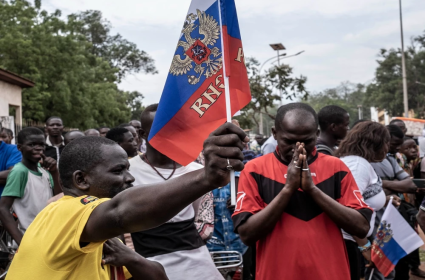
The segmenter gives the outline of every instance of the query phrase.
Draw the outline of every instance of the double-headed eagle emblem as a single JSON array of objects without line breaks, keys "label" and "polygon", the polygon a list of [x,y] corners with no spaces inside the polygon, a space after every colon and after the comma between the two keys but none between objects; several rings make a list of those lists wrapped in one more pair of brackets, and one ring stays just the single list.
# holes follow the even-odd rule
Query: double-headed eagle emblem
[{"label": "double-headed eagle emblem", "polygon": [[382,221],[378,230],[374,243],[374,245],[378,246],[382,248],[383,247],[385,243],[387,243],[391,240],[393,236],[393,232],[391,228],[391,224],[389,223],[387,224],[386,220]]},{"label": "double-headed eagle emblem", "polygon": [[[193,85],[198,84],[203,74],[207,78],[211,77],[217,73],[222,67],[222,54],[219,48],[213,47],[217,42],[220,36],[220,26],[214,18],[203,11],[197,10],[197,15],[192,13],[188,14],[182,31],[186,41],[180,40],[176,50],[181,46],[184,50],[184,56],[183,60],[180,54],[176,54],[173,59],[170,71],[171,74],[177,76],[187,74],[194,66],[194,70],[197,75],[188,75],[188,82]],[[203,35],[203,38],[192,38],[192,32],[198,28],[199,35]],[[198,25],[194,24],[198,19]]]}]

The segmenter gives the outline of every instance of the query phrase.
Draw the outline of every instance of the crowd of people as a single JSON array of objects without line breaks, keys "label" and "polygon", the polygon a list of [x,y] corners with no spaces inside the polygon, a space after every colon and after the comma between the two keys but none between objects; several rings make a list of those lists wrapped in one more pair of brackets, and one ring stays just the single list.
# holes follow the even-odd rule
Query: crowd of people
[{"label": "crowd of people", "polygon": [[[347,111],[337,106],[326,106],[317,113],[306,103],[290,103],[279,108],[270,138],[259,135],[249,139],[236,120],[219,127],[204,143],[204,149],[196,161],[186,166],[180,165],[150,145],[148,137],[159,104],[147,106],[140,118],[113,128],[103,127],[83,131],[75,130],[63,133],[64,125],[60,117],[48,117],[44,130],[33,127],[23,128],[16,137],[16,145],[12,145],[13,132],[5,128],[0,128],[0,220],[18,248],[6,277],[11,280],[30,279],[138,279],[171,280],[206,279],[283,280],[376,279],[408,280],[410,274],[425,278],[425,272],[420,269],[419,249],[400,260],[391,275],[385,277],[376,269],[372,270],[371,247],[385,209],[390,199],[412,228],[425,227],[424,189],[412,180],[425,178],[425,159],[421,159],[416,141],[408,135],[404,122],[396,119],[386,126],[368,120],[359,120],[350,128],[350,117]],[[243,257],[243,266],[217,270],[210,252],[221,252],[221,260],[228,258],[227,252],[239,252]],[[229,167],[236,172],[237,204],[232,206]]]}]

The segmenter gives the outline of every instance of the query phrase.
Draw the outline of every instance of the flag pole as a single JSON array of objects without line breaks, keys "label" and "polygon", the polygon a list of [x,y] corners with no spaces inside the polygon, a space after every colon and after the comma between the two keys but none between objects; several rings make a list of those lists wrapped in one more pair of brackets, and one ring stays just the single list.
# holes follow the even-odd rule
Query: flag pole
[{"label": "flag pole", "polygon": [[369,280],[373,280],[372,279],[374,272],[375,268],[373,268],[371,269],[371,273],[369,279]]},{"label": "flag pole", "polygon": [[[230,94],[229,83],[229,78],[226,73],[225,52],[224,41],[224,37],[222,21],[221,6],[221,0],[217,0],[218,4],[219,15],[221,35],[222,57],[222,61],[223,75],[225,87],[225,92],[226,110],[227,122],[231,123],[232,119],[231,108]],[[236,205],[236,193],[235,178],[235,174],[233,170],[230,173],[231,195],[231,205]]]}]

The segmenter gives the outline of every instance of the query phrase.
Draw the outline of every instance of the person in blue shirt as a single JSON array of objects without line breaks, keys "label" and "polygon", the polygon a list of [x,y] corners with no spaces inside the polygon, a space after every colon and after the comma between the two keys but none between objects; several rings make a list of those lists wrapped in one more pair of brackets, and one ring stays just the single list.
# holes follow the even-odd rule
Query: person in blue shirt
[{"label": "person in blue shirt", "polygon": [[[213,190],[214,212],[214,230],[212,238],[207,241],[207,247],[210,252],[219,251],[237,251],[243,255],[243,260],[244,264],[243,269],[243,279],[251,279],[251,269],[252,263],[251,252],[245,244],[243,244],[238,234],[234,233],[234,225],[231,217],[236,207],[231,205],[230,201],[231,195],[230,183],[222,188]],[[235,172],[236,186],[239,178],[240,172]]]},{"label": "person in blue shirt", "polygon": [[6,183],[7,177],[14,166],[15,164],[19,163],[22,159],[22,155],[20,151],[18,150],[16,145],[7,144],[1,140],[0,141],[0,196],[3,191],[4,187]]}]

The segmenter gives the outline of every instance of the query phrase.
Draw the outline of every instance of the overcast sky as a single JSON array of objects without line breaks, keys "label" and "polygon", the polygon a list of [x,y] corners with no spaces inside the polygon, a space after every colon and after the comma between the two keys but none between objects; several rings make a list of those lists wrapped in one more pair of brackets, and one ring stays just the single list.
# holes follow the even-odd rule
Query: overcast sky
[{"label": "overcast sky", "polygon": [[[252,56],[262,62],[276,55],[268,44],[281,42],[286,46],[288,55],[304,50],[304,54],[284,60],[293,67],[296,75],[304,75],[308,77],[307,87],[310,92],[317,92],[324,89],[337,86],[340,82],[347,81],[358,83],[370,82],[373,78],[375,69],[377,65],[376,60],[380,48],[399,48],[400,42],[399,9],[398,0],[236,0],[241,32],[246,57]],[[155,61],[159,74],[153,75],[138,74],[127,77],[119,87],[125,90],[137,90],[145,95],[144,105],[159,101],[184,20],[191,0],[75,0],[71,1],[57,0],[43,0],[43,7],[50,11],[61,9],[64,15],[90,9],[101,10],[105,18],[112,22],[113,32],[122,34],[125,38],[137,44],[139,48],[148,52]],[[411,37],[422,34],[425,29],[425,0],[403,0],[405,43],[410,44]]]}]

